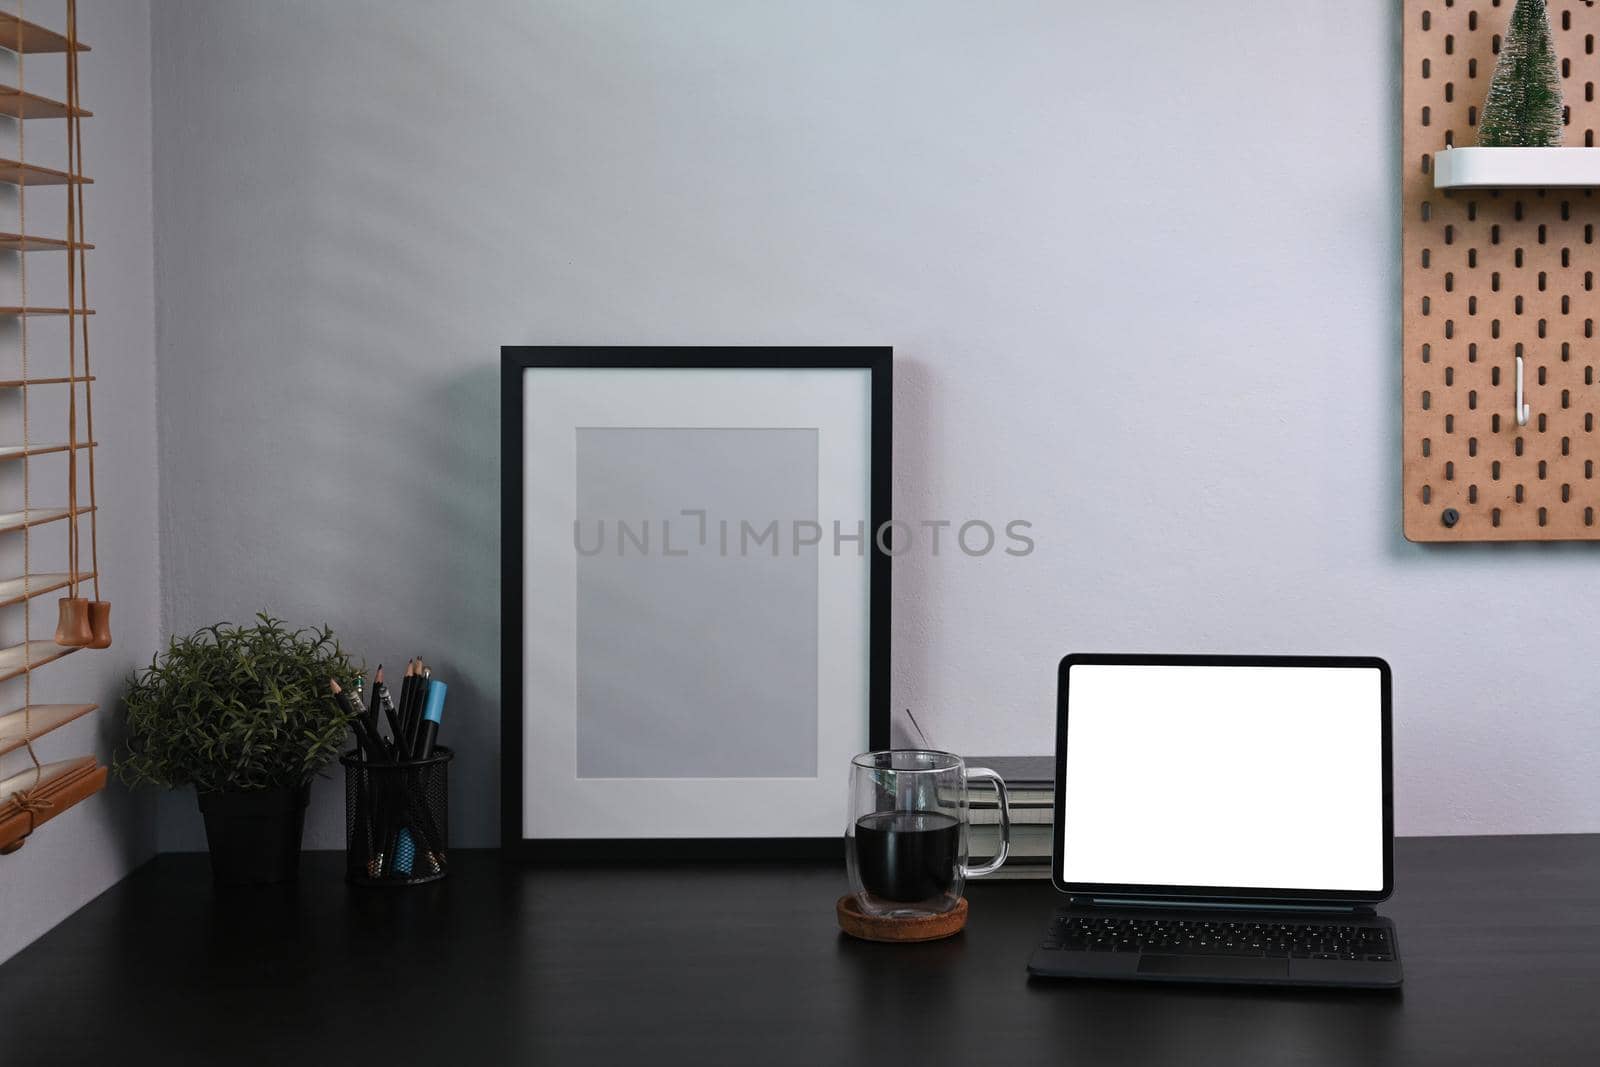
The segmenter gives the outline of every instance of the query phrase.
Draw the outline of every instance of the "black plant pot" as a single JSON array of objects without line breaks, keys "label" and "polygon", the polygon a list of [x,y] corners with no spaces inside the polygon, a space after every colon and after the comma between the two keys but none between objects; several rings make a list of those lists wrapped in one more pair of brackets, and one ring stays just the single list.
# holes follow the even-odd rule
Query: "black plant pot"
[{"label": "black plant pot", "polygon": [[198,793],[199,808],[203,814],[215,884],[227,886],[282,883],[297,879],[305,814],[309,796],[309,785],[296,788]]}]

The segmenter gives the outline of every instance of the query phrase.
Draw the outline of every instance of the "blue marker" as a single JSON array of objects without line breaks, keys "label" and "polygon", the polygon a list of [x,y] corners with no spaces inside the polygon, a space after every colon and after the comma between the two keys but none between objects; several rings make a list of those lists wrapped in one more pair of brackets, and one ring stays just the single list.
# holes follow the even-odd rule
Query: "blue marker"
[{"label": "blue marker", "polygon": [[431,756],[441,722],[448,685],[438,680],[431,680],[428,688],[420,735],[414,756],[415,759],[425,759]]},{"label": "blue marker", "polygon": [[410,876],[413,871],[416,852],[414,843],[409,828],[401,828],[398,833],[392,868],[394,874],[402,876]]}]

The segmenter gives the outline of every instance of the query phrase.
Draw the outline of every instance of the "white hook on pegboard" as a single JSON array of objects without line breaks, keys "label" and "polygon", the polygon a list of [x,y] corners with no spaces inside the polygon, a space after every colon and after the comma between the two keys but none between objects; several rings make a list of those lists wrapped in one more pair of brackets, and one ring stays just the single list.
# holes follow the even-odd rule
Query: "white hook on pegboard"
[{"label": "white hook on pegboard", "polygon": [[1515,387],[1514,410],[1517,426],[1525,426],[1529,423],[1530,407],[1524,400],[1524,358],[1519,354],[1515,359]]}]

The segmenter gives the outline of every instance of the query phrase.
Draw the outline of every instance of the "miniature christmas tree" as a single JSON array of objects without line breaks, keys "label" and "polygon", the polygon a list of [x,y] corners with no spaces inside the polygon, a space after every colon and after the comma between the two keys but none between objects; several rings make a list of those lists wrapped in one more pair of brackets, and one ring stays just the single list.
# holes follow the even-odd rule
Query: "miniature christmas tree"
[{"label": "miniature christmas tree", "polygon": [[1560,146],[1563,133],[1563,104],[1559,64],[1554,49],[1545,0],[1517,0],[1505,33],[1480,120],[1478,142],[1480,146],[1503,147],[1524,146],[1529,147]]}]

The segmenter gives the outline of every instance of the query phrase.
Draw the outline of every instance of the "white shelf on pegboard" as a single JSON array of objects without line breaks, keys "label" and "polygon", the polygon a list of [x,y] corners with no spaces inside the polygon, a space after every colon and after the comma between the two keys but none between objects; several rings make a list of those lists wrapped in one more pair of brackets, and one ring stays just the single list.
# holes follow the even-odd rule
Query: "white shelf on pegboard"
[{"label": "white shelf on pegboard", "polygon": [[1566,147],[1462,147],[1447,149],[1436,154],[1433,160],[1434,186],[1439,189],[1466,188],[1513,188],[1600,187],[1600,148]]}]

